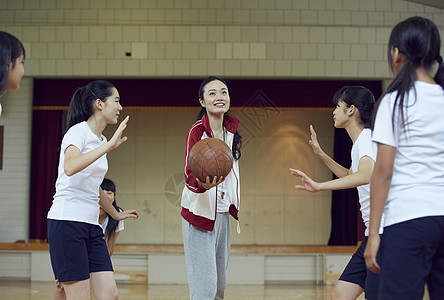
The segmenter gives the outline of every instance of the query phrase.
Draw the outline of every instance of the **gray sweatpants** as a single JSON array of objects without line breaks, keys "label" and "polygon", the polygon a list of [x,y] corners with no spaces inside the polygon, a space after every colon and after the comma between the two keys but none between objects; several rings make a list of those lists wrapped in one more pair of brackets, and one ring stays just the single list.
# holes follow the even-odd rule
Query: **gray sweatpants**
[{"label": "gray sweatpants", "polygon": [[230,250],[231,232],[229,217],[229,213],[217,213],[215,224],[213,231],[209,231],[193,226],[189,222],[182,218],[182,230],[184,245],[185,258],[190,296],[190,300],[205,300],[224,299],[224,291],[226,287],[226,272],[228,264]]}]

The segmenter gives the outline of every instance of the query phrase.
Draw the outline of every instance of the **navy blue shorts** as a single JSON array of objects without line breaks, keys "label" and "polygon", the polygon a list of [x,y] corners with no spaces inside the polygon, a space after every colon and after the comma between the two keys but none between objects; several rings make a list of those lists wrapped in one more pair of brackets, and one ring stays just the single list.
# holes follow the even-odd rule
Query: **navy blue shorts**
[{"label": "navy blue shorts", "polygon": [[100,226],[81,222],[56,220],[48,219],[48,240],[50,247],[50,255],[53,271],[56,279],[61,282],[72,281],[78,281],[88,279],[90,273],[104,271],[113,271],[111,262],[105,241],[103,237],[103,232]]},{"label": "navy blue shorts", "polygon": [[379,275],[372,272],[367,268],[365,262],[364,253],[367,243],[367,236],[364,240],[360,246],[353,255],[340,277],[339,280],[352,283],[357,284],[362,287],[365,291],[365,298],[369,300],[377,299]]},{"label": "navy blue shorts", "polygon": [[424,287],[426,283],[429,291],[430,299],[444,299],[444,216],[431,216],[411,220],[395,224],[384,228],[384,233],[381,244],[381,269],[379,289],[379,299],[388,299],[392,300],[403,299],[423,299]]}]

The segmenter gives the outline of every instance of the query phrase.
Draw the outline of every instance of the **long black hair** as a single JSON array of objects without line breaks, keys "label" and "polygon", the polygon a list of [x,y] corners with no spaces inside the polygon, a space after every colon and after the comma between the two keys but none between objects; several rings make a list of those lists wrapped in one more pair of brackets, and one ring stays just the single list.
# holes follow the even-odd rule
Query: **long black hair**
[{"label": "long black hair", "polygon": [[[395,107],[399,108],[401,124],[404,124],[404,103],[406,95],[411,88],[414,88],[414,83],[417,79],[416,68],[423,66],[426,70],[430,71],[434,63],[438,61],[438,69],[433,79],[444,88],[444,68],[442,58],[440,54],[441,41],[439,31],[435,24],[428,19],[416,16],[407,19],[399,23],[393,28],[389,39],[387,51],[389,66],[393,73],[392,57],[391,51],[396,48],[406,56],[407,60],[388,87],[386,92],[381,96],[381,100],[388,93],[396,92],[396,95],[392,117],[392,124],[394,122]],[[377,105],[379,108],[380,100]]]},{"label": "long black hair", "polygon": [[67,118],[67,129],[78,123],[88,120],[88,118],[94,114],[94,103],[96,99],[100,99],[106,103],[107,97],[112,96],[112,88],[114,88],[114,85],[107,81],[101,80],[97,80],[87,84],[87,85],[79,88],[75,91],[73,95],[69,106]]},{"label": "long black hair", "polygon": [[[110,191],[114,193],[114,200],[112,204],[117,211],[123,211],[123,209],[122,209],[117,205],[115,196],[116,194],[116,187],[113,181],[107,178],[104,178],[103,181],[100,186],[101,186],[102,190],[106,191]],[[119,221],[118,221],[114,219],[107,213],[106,213],[108,217],[108,222],[107,226],[105,230],[105,237],[106,241],[109,241],[114,235],[116,231]]]},{"label": "long black hair", "polygon": [[[238,130],[235,131],[232,149],[232,153],[235,160],[239,160],[241,156],[242,138],[243,137],[239,134]],[[228,87],[227,83],[222,79],[216,76],[208,76],[208,77],[204,79],[200,86],[198,94],[199,98],[199,99],[204,100],[204,94],[205,90],[204,89],[207,84],[211,82],[216,80],[220,81],[226,85]],[[206,113],[206,108],[204,107],[203,106],[197,116],[197,120],[200,120]]]},{"label": "long black hair", "polygon": [[352,104],[358,109],[360,116],[360,120],[364,128],[370,128],[372,121],[372,117],[375,104],[375,100],[374,96],[371,91],[366,88],[362,86],[344,86],[335,93],[333,97],[333,103],[337,106],[339,101],[346,103],[348,109]]},{"label": "long black hair", "polygon": [[7,90],[9,73],[10,65],[14,68],[16,64],[18,58],[22,55],[25,60],[25,49],[21,41],[16,37],[9,33],[0,30],[0,96],[4,94]]}]

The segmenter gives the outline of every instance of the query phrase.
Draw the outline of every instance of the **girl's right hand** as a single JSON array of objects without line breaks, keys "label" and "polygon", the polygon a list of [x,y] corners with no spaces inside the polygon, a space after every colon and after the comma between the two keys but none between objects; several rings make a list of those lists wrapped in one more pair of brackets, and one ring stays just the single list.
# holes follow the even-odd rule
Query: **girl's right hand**
[{"label": "girl's right hand", "polygon": [[127,138],[126,136],[122,137],[122,134],[126,127],[129,120],[129,116],[127,116],[120,124],[116,131],[115,132],[112,137],[108,142],[112,150],[117,148],[128,139]]},{"label": "girl's right hand", "polygon": [[309,142],[310,146],[312,147],[313,151],[314,154],[317,155],[321,154],[323,152],[321,147],[317,139],[317,135],[312,125],[310,125],[311,139]]}]

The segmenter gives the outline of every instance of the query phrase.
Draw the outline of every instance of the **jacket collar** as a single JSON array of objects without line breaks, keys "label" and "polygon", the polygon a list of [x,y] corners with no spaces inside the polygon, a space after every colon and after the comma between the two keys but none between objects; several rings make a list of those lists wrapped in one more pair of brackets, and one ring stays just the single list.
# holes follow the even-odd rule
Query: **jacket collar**
[{"label": "jacket collar", "polygon": [[[231,133],[235,133],[237,129],[239,124],[239,120],[236,118],[229,116],[226,113],[224,116],[224,125],[227,130]],[[202,122],[204,129],[208,136],[212,136],[211,131],[211,129],[209,123],[208,115],[204,114],[202,117]]]}]

